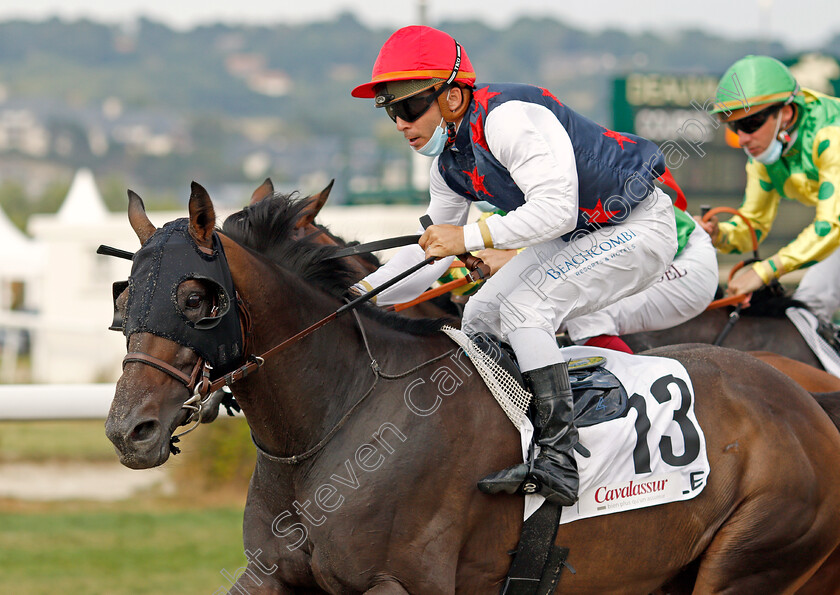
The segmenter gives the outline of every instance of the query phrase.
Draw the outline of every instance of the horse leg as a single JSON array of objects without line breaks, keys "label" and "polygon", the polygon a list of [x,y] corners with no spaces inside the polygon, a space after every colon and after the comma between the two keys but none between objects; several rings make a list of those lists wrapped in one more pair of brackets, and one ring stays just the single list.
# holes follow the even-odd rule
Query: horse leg
[{"label": "horse leg", "polygon": [[239,595],[246,593],[249,595],[291,595],[292,591],[284,585],[276,581],[272,576],[268,575],[259,567],[253,563],[249,563],[241,573],[237,572],[238,578],[233,586],[229,591],[227,595]]},{"label": "horse leg", "polygon": [[796,595],[836,595],[840,594],[840,547],[834,551],[834,552],[822,565],[819,569],[803,587],[796,592]]},{"label": "horse leg", "polygon": [[[318,588],[302,587],[291,587],[281,582],[275,576],[265,574],[265,568],[259,565],[249,564],[246,569],[240,576],[232,588],[228,591],[226,595],[325,595],[325,591]],[[402,593],[396,591],[392,593]]]},{"label": "horse leg", "polygon": [[780,503],[776,493],[746,501],[735,511],[728,522],[719,530],[702,558],[693,593],[739,594],[744,593],[792,593],[804,584],[837,546],[840,536],[833,520],[832,503],[812,505],[798,501],[792,497]]},{"label": "horse leg", "polygon": [[380,583],[364,592],[364,595],[409,595],[409,592],[399,583],[394,580]]}]

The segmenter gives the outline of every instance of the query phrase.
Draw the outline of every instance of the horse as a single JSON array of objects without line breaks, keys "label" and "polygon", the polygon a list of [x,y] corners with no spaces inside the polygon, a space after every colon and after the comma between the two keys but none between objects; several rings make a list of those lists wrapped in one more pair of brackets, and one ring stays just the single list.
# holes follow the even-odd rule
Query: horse
[{"label": "horse", "polygon": [[767,363],[790,377],[806,390],[812,393],[827,393],[840,392],[840,379],[835,376],[815,367],[794,359],[770,352],[755,351],[748,353]]},{"label": "horse", "polygon": [[[784,310],[789,307],[806,307],[802,303],[785,296],[777,284],[772,287],[753,293],[750,307],[744,309],[739,320],[726,335],[722,345],[743,351],[758,351],[773,352],[823,370],[822,364],[790,320],[785,317]],[[669,329],[636,333],[621,337],[634,352],[642,352],[655,347],[686,343],[714,343],[729,322],[733,307],[708,310],[693,319]],[[299,236],[310,233],[320,244],[343,246],[347,244],[343,239],[330,233],[324,226],[315,223],[315,218],[325,204],[332,186],[332,181],[323,191],[304,200],[306,204],[297,228]],[[463,310],[444,296],[439,296],[435,301],[422,303],[402,312],[411,317],[436,317],[447,316],[459,319]],[[354,282],[376,270],[380,264],[374,256],[362,259],[348,259],[355,270]],[[272,195],[274,190],[268,178],[252,197],[251,205]]]},{"label": "horse", "polygon": [[[775,289],[753,293],[750,306],[743,310],[736,322],[720,344],[738,350],[772,352],[804,363],[823,371],[824,367],[792,322],[783,314],[786,307],[805,307],[803,304],[778,293]],[[696,317],[679,325],[667,329],[623,335],[622,339],[636,353],[660,346],[686,343],[714,343],[727,325],[734,307],[707,310]]]},{"label": "horse", "polygon": [[[333,249],[289,237],[299,212],[279,195],[230,216],[218,232],[211,198],[201,186],[193,182],[187,219],[172,221],[159,230],[148,220],[140,197],[129,191],[129,220],[143,248],[135,255],[130,286],[116,300],[126,322],[128,352],[104,429],[126,467],[151,468],[168,460],[172,434],[193,415],[194,390],[217,377],[230,382],[250,427],[258,455],[245,507],[243,537],[248,561],[231,592],[274,594],[358,593],[388,595],[493,592],[503,582],[521,531],[523,510],[519,495],[484,495],[474,487],[483,475],[521,461],[519,436],[468,361],[450,359],[457,353],[436,320],[410,320],[360,306],[353,316],[337,316],[351,271],[338,259],[327,259]],[[694,385],[696,415],[704,431],[711,472],[702,493],[690,500],[575,521],[559,527],[555,543],[572,546],[568,562],[576,571],[560,578],[562,593],[744,592],[791,593],[807,586],[840,542],[840,476],[830,473],[840,462],[840,431],[812,396],[783,374],[746,353],[707,345],[683,345],[653,350],[652,354],[681,361]],[[221,264],[230,284],[193,272],[210,259]],[[184,324],[162,333],[141,323],[159,318]],[[232,340],[230,312],[240,321],[239,340]],[[206,357],[218,365],[212,370],[202,363]]]}]

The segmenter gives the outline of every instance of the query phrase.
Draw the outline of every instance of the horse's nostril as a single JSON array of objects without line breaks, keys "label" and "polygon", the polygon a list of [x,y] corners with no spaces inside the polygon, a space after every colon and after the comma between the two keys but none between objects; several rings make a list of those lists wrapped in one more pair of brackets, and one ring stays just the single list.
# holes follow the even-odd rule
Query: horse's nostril
[{"label": "horse's nostril", "polygon": [[131,442],[142,442],[153,438],[156,433],[158,425],[156,421],[150,421],[146,421],[139,424],[134,428],[129,437]]}]

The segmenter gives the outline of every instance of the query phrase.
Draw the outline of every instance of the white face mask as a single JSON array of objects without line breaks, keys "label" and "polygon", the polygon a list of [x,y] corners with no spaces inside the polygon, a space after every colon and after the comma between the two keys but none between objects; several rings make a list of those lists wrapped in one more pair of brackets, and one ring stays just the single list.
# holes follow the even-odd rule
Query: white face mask
[{"label": "white face mask", "polygon": [[784,146],[782,142],[778,138],[782,118],[780,113],[777,119],[777,124],[773,135],[773,139],[767,148],[763,152],[758,155],[752,155],[744,148],[745,153],[750,157],[763,164],[768,165],[772,164],[779,160],[783,152]]}]

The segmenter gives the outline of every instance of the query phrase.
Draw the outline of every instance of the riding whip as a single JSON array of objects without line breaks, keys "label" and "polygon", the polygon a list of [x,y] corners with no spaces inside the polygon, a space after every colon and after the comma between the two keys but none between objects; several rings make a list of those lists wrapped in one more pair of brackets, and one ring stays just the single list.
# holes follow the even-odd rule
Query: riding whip
[{"label": "riding whip", "polygon": [[417,243],[421,236],[419,235],[407,235],[379,240],[347,247],[338,250],[324,260],[328,260],[361,254],[366,254],[371,252],[404,246]]}]

